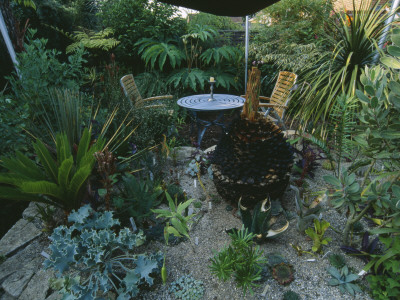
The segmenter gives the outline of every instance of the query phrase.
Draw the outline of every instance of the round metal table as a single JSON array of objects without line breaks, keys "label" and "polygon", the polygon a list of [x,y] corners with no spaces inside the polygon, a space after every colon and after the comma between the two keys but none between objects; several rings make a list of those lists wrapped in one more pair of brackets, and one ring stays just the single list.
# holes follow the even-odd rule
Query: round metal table
[{"label": "round metal table", "polygon": [[[209,126],[214,125],[221,126],[224,131],[226,130],[225,123],[224,125],[223,118],[224,114],[226,111],[239,109],[243,107],[245,99],[239,96],[232,95],[228,94],[214,94],[213,97],[214,100],[210,100],[211,97],[210,94],[203,94],[199,95],[194,95],[181,98],[177,102],[178,105],[188,110],[193,120],[196,122],[198,130],[198,136],[197,147],[200,147],[201,141],[205,132]],[[218,113],[216,119],[211,121],[203,120],[198,117],[198,112],[211,113]],[[193,132],[193,121],[191,128]]]}]

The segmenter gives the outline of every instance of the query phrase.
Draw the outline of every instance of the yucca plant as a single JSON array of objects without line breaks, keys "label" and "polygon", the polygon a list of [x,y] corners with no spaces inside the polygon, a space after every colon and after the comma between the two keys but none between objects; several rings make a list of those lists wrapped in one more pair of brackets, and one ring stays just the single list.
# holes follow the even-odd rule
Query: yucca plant
[{"label": "yucca plant", "polygon": [[[373,63],[373,59],[376,52],[374,41],[378,41],[381,37],[384,29],[386,27],[385,22],[390,15],[386,13],[385,5],[379,6],[380,2],[376,1],[374,5],[370,6],[370,1],[361,1],[357,8],[353,0],[353,15],[351,16],[347,13],[336,13],[336,21],[331,21],[329,24],[330,31],[338,36],[330,41],[334,48],[333,52],[320,58],[313,68],[307,70],[298,77],[304,82],[308,83],[310,87],[305,96],[299,97],[297,103],[293,101],[292,117],[301,119],[304,127],[311,121],[316,122],[320,120],[326,121],[330,119],[331,110],[339,94],[344,93],[350,96],[354,96],[356,89],[360,87],[360,82],[361,70],[367,65]],[[303,92],[297,91],[298,95]]]},{"label": "yucca plant", "polygon": [[29,201],[48,204],[61,208],[67,213],[74,209],[78,209],[81,205],[86,189],[86,183],[92,172],[95,161],[94,153],[103,149],[104,143],[104,139],[99,139],[92,146],[89,129],[85,129],[76,151],[76,153],[73,153],[66,134],[58,134],[56,138],[56,144],[57,150],[56,155],[53,155],[45,144],[38,140],[33,145],[39,164],[25,156],[20,152],[16,152],[16,157],[12,158],[2,157],[2,166],[10,172],[0,174],[0,198],[15,201]]}]

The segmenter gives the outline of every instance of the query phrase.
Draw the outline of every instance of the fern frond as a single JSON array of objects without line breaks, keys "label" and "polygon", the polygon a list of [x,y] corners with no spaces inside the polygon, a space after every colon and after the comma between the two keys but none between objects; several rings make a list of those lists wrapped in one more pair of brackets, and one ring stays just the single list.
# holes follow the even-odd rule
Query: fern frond
[{"label": "fern frond", "polygon": [[107,51],[111,49],[116,47],[121,42],[111,37],[114,33],[111,28],[106,28],[98,32],[90,31],[92,30],[82,31],[75,31],[73,35],[69,34],[68,37],[72,38],[75,42],[70,45],[66,48],[66,53],[70,53],[76,51],[82,44],[85,48],[92,49],[99,49]]}]

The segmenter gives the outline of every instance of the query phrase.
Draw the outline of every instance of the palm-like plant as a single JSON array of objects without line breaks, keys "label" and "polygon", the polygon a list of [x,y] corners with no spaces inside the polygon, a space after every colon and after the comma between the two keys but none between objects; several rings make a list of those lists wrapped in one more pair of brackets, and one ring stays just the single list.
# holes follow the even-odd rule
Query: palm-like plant
[{"label": "palm-like plant", "polygon": [[305,82],[309,83],[310,87],[305,97],[298,97],[297,108],[291,112],[294,117],[301,117],[304,127],[309,121],[329,120],[331,111],[338,95],[344,93],[350,96],[354,96],[356,88],[360,85],[360,80],[361,70],[367,65],[373,63],[373,58],[376,52],[374,41],[379,40],[386,26],[385,22],[390,15],[386,13],[384,5],[379,9],[379,2],[370,7],[369,1],[362,1],[357,8],[353,0],[353,17],[346,13],[337,13],[336,21],[330,21],[331,32],[337,34],[337,38],[331,41],[333,46],[335,45],[333,52],[320,58],[313,68],[307,70],[299,76]]},{"label": "palm-like plant", "polygon": [[79,208],[86,190],[86,183],[92,172],[95,161],[94,153],[103,149],[105,141],[101,138],[91,146],[90,131],[85,129],[76,151],[76,155],[72,156],[72,151],[66,134],[58,134],[56,138],[57,151],[56,156],[52,155],[46,146],[39,140],[33,145],[40,165],[37,164],[18,151],[15,158],[10,158],[2,157],[2,166],[10,172],[0,174],[0,198],[4,199],[20,201],[29,201],[49,204],[63,209],[67,212]]},{"label": "palm-like plant", "polygon": [[[237,75],[236,67],[241,60],[242,54],[237,48],[229,46],[215,47],[207,48],[213,42],[217,32],[209,26],[203,25],[196,25],[189,30],[189,32],[181,37],[181,41],[170,39],[163,41],[159,41],[152,39],[142,39],[135,44],[138,48],[138,52],[147,65],[154,69],[159,68],[162,72],[168,64],[173,70],[169,75],[167,81],[168,86],[176,88],[181,87],[195,91],[203,90],[208,78],[212,76],[217,78],[217,87],[221,86],[228,89],[232,86],[237,87],[239,82],[235,79]],[[184,68],[178,69],[185,61],[186,65]]]}]

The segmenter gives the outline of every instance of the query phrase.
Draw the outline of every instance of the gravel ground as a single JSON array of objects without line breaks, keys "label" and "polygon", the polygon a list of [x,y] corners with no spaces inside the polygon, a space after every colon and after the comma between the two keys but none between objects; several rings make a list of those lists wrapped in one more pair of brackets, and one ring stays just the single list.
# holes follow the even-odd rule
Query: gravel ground
[{"label": "gravel ground", "polygon": [[[208,267],[214,250],[219,251],[230,242],[229,236],[225,233],[225,229],[240,228],[242,224],[240,219],[231,212],[226,210],[228,204],[219,198],[214,185],[207,175],[203,176],[202,180],[207,191],[211,198],[212,205],[210,210],[205,194],[199,184],[194,188],[194,179],[183,173],[188,161],[183,153],[189,153],[187,148],[178,158],[178,162],[174,169],[174,177],[179,172],[180,184],[190,197],[202,202],[202,209],[196,209],[200,218],[192,227],[190,233],[193,242],[198,240],[198,246],[186,241],[174,246],[166,246],[161,242],[149,242],[147,251],[161,250],[166,251],[166,264],[168,272],[168,281],[166,286],[158,284],[150,291],[143,292],[140,299],[174,299],[173,295],[168,292],[168,285],[183,275],[189,275],[203,282],[205,290],[204,299],[282,299],[283,293],[288,290],[296,292],[304,299],[371,299],[367,293],[357,294],[354,298],[348,294],[341,294],[338,287],[327,286],[327,282],[331,277],[326,269],[330,266],[326,256],[318,255],[314,261],[306,261],[315,257],[309,255],[298,256],[290,244],[296,244],[305,250],[311,250],[312,241],[296,230],[296,219],[291,220],[289,229],[278,237],[267,241],[261,247],[265,254],[278,253],[284,256],[294,268],[294,274],[295,280],[287,286],[281,286],[271,277],[254,289],[254,294],[247,293],[244,297],[242,290],[237,288],[233,281],[221,282],[211,274]],[[329,222],[336,228],[343,228],[346,218],[327,205],[326,210],[322,214],[323,218]],[[341,236],[330,229],[325,234],[333,239],[325,249],[325,254],[332,253],[340,253]],[[317,191],[322,190],[325,185],[321,177],[329,171],[319,169],[316,173],[315,179],[309,182],[310,190]],[[295,212],[294,193],[288,189],[283,197],[282,206],[289,211]],[[346,255],[347,265],[357,273],[362,270],[363,264],[361,260]],[[360,282],[361,287],[367,283],[365,279]]]}]

